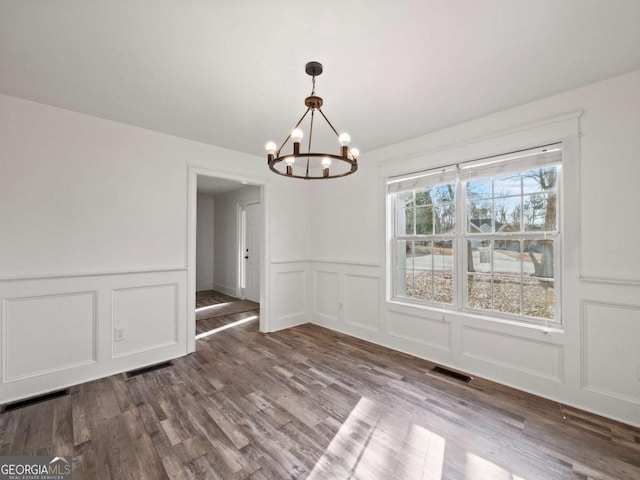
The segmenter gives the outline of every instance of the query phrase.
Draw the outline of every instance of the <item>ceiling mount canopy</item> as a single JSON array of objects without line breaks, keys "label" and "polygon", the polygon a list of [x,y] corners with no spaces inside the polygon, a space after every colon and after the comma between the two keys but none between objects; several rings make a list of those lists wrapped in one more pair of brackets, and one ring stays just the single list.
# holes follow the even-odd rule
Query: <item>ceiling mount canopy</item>
[{"label": "ceiling mount canopy", "polygon": [[[357,169],[358,150],[354,148],[349,149],[350,137],[346,132],[341,134],[335,129],[322,110],[323,99],[316,95],[315,88],[316,77],[323,73],[323,68],[321,63],[313,61],[306,64],[305,71],[312,79],[312,90],[310,96],[305,98],[306,111],[295,125],[279,148],[274,142],[268,142],[266,146],[269,167],[274,173],[292,178],[311,179],[328,179],[342,177],[354,173]],[[315,112],[319,112],[337,138],[340,146],[338,154],[320,153],[311,151],[312,143]],[[309,113],[308,143],[306,152],[301,152],[300,144],[304,134],[300,126]],[[292,140],[293,152],[289,154],[283,154],[283,149],[290,140]],[[331,161],[336,161],[333,166]]]}]

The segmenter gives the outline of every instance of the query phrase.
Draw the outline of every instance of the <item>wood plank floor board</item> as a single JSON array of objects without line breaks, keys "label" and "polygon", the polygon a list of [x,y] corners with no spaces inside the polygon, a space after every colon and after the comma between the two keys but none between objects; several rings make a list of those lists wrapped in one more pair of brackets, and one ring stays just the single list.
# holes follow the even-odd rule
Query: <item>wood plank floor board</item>
[{"label": "wood plank floor board", "polygon": [[[467,384],[431,372],[432,363],[313,325],[305,325],[266,335],[259,332],[257,319],[198,340],[196,354],[174,360],[174,366],[130,378],[120,374],[70,388],[70,395],[0,414],[0,455],[73,455],[74,479],[305,479],[340,479],[385,480],[424,479],[623,480],[640,479],[640,429],[564,406],[565,421],[558,404],[477,377]],[[198,331],[259,315],[256,310],[199,320]],[[198,305],[207,306],[207,302],[232,303],[234,299],[221,293],[198,294]]]}]

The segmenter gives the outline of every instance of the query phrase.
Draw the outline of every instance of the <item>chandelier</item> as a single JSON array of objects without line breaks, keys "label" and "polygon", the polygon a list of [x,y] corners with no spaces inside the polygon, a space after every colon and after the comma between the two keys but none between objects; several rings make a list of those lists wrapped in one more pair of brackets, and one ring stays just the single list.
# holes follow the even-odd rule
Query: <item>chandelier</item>
[{"label": "chandelier", "polygon": [[[307,109],[278,149],[274,142],[268,142],[266,146],[269,167],[274,173],[288,177],[306,179],[326,179],[342,177],[354,173],[357,169],[357,159],[360,152],[355,148],[349,148],[350,136],[346,133],[339,134],[322,111],[323,99],[315,94],[315,80],[323,71],[322,64],[318,62],[308,62],[305,67],[305,72],[312,77],[312,90],[310,96],[305,98],[305,105]],[[340,145],[339,154],[317,153],[311,150],[312,145],[314,121],[317,110],[336,136]],[[310,112],[310,117],[307,148],[307,152],[301,152],[301,142],[305,134],[300,126]],[[283,147],[292,139],[293,153],[287,154],[282,154]]]}]

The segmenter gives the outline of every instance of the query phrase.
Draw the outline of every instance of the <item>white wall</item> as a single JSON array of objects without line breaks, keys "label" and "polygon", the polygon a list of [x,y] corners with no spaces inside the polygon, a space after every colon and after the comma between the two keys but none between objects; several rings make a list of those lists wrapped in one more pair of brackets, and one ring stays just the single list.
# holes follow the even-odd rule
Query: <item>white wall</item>
[{"label": "white wall", "polygon": [[[308,191],[304,183],[278,178],[268,170],[264,159],[0,94],[0,290],[2,339],[0,343],[0,403],[62,387],[186,354],[189,348],[187,316],[194,299],[187,296],[187,284],[193,280],[195,292],[195,271],[187,268],[191,256],[188,230],[191,172],[195,169],[264,185],[266,212],[265,275],[271,275],[300,258],[309,258]],[[304,320],[276,315],[279,282],[273,280],[264,291],[268,306],[262,313],[267,330],[277,330]],[[114,342],[115,329],[125,328],[125,341]],[[291,293],[304,297],[303,286]]]},{"label": "white wall", "polygon": [[246,186],[215,197],[215,223],[216,237],[215,242],[214,289],[233,296],[237,296],[238,250],[238,205],[243,205],[260,202],[260,191],[259,187]]},{"label": "white wall", "polygon": [[214,289],[214,199],[211,195],[197,194],[197,201],[196,266],[196,289],[197,291]]},{"label": "white wall", "polygon": [[[640,426],[640,250],[637,246],[640,229],[637,212],[637,184],[640,173],[640,71],[634,72],[541,100],[362,155],[360,166],[362,171],[347,180],[313,186],[311,202],[314,207],[311,228],[311,260],[308,273],[309,315],[316,323],[534,393]],[[545,333],[542,329],[499,322],[462,314],[444,314],[436,309],[418,308],[387,301],[386,281],[384,177],[557,141],[565,142],[563,312],[564,330]]]}]

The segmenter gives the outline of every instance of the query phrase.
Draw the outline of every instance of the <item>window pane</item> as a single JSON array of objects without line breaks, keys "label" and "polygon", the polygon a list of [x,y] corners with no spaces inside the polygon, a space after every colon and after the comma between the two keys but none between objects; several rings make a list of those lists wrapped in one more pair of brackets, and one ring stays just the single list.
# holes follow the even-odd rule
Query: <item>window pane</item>
[{"label": "window pane", "polygon": [[433,204],[454,203],[455,201],[455,184],[442,184],[434,187],[432,193]]},{"label": "window pane", "polygon": [[494,178],[494,197],[509,196],[519,196],[521,193],[521,176],[519,172],[511,174],[500,176]]},{"label": "window pane", "polygon": [[477,199],[488,198],[492,197],[491,178],[485,178],[471,181],[467,182],[466,189],[466,193],[467,199]]},{"label": "window pane", "polygon": [[433,273],[430,269],[429,271],[414,271],[414,298],[429,301],[433,301]]},{"label": "window pane", "polygon": [[434,207],[434,212],[435,222],[434,226],[435,230],[435,234],[453,234],[455,231],[455,204],[445,204],[445,205]]},{"label": "window pane", "polygon": [[416,270],[415,274],[416,280],[416,297],[430,302],[433,298],[433,242],[429,241],[425,241],[423,242],[416,242],[415,261],[415,266]]},{"label": "window pane", "polygon": [[399,297],[412,297],[414,291],[413,270],[396,269],[395,295]]},{"label": "window pane", "polygon": [[525,194],[530,193],[548,192],[554,190],[557,185],[557,166],[534,169],[524,172],[523,173],[523,189]]},{"label": "window pane", "polygon": [[472,200],[467,202],[467,215],[468,221],[467,228],[467,232],[472,233],[489,233],[493,231],[491,216],[492,204],[492,200]]},{"label": "window pane", "polygon": [[454,288],[453,279],[454,260],[453,241],[439,241],[434,243],[433,252],[434,284],[434,295],[433,300],[436,302],[449,303],[453,303],[453,292]]},{"label": "window pane", "polygon": [[548,194],[535,194],[524,196],[524,210],[525,230],[532,231],[557,231],[557,193],[550,193]]},{"label": "window pane", "polygon": [[414,202],[413,191],[398,193],[396,197],[396,209],[402,209],[408,207],[414,206]]},{"label": "window pane", "polygon": [[490,275],[482,275],[475,274],[471,275],[468,275],[467,282],[467,290],[468,294],[467,303],[469,307],[491,310],[492,306],[492,279]]},{"label": "window pane", "polygon": [[552,231],[556,230],[555,197],[553,193],[553,201],[549,201],[549,194],[533,194],[524,196],[524,211],[525,230],[530,231]]},{"label": "window pane", "polygon": [[493,251],[493,272],[497,275],[507,275],[520,277],[521,273],[521,265],[520,240],[494,240]]},{"label": "window pane", "polygon": [[522,206],[521,208],[521,197],[504,197],[494,199],[494,210],[495,226],[496,232],[515,232],[520,231]]},{"label": "window pane", "polygon": [[523,268],[525,276],[539,277],[547,279],[553,279],[554,275],[555,251],[554,240],[530,240],[524,241],[523,250]]},{"label": "window pane", "polygon": [[413,242],[401,240],[396,240],[396,267],[402,269],[413,269]]},{"label": "window pane", "polygon": [[431,249],[432,242],[428,241],[415,241],[414,244],[414,268],[420,270],[432,270],[432,258],[431,254],[432,248]]},{"label": "window pane", "polygon": [[424,234],[429,235],[433,233],[433,207],[429,206],[424,207],[416,207],[416,234]]},{"label": "window pane", "polygon": [[431,195],[431,188],[423,188],[425,189],[415,190],[415,205],[430,205],[433,203]]},{"label": "window pane", "polygon": [[551,320],[555,319],[555,282],[547,280],[543,280],[535,278],[525,278],[523,286],[523,313],[528,316],[536,317]]},{"label": "window pane", "polygon": [[493,279],[494,292],[493,309],[496,311],[518,315],[521,313],[521,278],[508,276],[496,275]]},{"label": "window pane", "polygon": [[467,272],[476,272],[491,273],[491,240],[467,240]]},{"label": "window pane", "polygon": [[410,207],[405,209],[398,209],[396,212],[396,235],[414,235],[414,207]]}]

